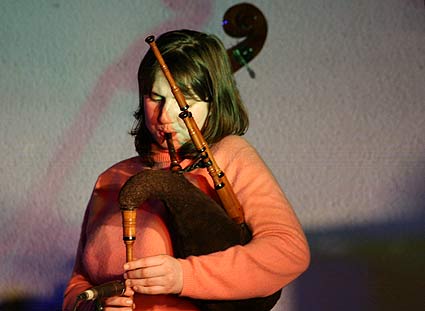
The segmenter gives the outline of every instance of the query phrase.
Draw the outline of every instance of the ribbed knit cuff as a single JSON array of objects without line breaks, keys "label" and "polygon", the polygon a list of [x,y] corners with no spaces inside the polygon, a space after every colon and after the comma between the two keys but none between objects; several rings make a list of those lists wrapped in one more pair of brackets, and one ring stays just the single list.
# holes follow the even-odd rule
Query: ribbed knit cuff
[{"label": "ribbed knit cuff", "polygon": [[179,262],[181,266],[183,275],[183,287],[181,292],[180,295],[183,296],[193,297],[194,291],[195,286],[193,276],[193,270],[191,265],[189,261],[187,260],[182,259],[178,259]]}]

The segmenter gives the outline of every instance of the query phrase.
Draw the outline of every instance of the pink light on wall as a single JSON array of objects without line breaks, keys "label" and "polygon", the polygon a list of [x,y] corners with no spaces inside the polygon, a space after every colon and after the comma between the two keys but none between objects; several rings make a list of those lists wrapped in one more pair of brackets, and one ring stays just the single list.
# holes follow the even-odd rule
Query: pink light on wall
[{"label": "pink light on wall", "polygon": [[[14,212],[7,215],[10,220],[11,225],[6,228],[0,238],[0,250],[8,250],[3,262],[11,273],[2,276],[2,283],[7,285],[11,292],[24,293],[38,291],[34,287],[39,287],[47,295],[46,289],[51,288],[51,293],[58,282],[63,282],[69,275],[69,258],[64,258],[65,254],[69,254],[69,237],[78,236],[80,226],[75,226],[68,223],[59,212],[58,194],[62,191],[67,178],[80,160],[83,152],[100,123],[101,118],[110,106],[113,98],[118,91],[137,93],[137,72],[141,57],[148,47],[144,40],[147,35],[153,34],[157,35],[167,30],[185,28],[202,29],[211,18],[213,1],[209,0],[195,1],[187,5],[187,1],[164,0],[162,3],[166,10],[172,11],[172,17],[163,21],[155,27],[147,32],[143,32],[115,61],[108,65],[98,78],[95,85],[59,140],[60,144],[54,151],[44,175],[39,177],[34,176],[32,185],[25,198],[14,208]],[[22,228],[23,234],[17,236],[18,228]],[[133,120],[128,120],[130,125]]]}]

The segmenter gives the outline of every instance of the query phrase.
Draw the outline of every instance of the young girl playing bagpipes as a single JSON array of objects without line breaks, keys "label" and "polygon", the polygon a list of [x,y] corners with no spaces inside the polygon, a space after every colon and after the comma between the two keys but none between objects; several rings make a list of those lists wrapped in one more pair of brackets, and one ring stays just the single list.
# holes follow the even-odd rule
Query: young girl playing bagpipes
[{"label": "young girl playing bagpipes", "polygon": [[[147,52],[141,63],[138,74],[140,105],[135,114],[136,123],[132,130],[138,155],[115,164],[99,176],[85,213],[74,269],[65,292],[63,310],[72,310],[78,295],[89,288],[118,279],[126,280],[124,295],[102,298],[97,304],[102,310],[210,310],[207,303],[242,301],[275,295],[273,305],[279,297],[280,290],[305,271],[309,263],[309,249],[305,236],[294,211],[274,177],[255,149],[242,136],[248,128],[248,117],[235,83],[225,48],[216,36],[188,30],[179,30],[163,34],[155,42],[186,101],[188,108],[210,149],[210,153],[225,175],[242,209],[246,226],[250,234],[249,240],[210,252],[189,254],[177,247],[185,244],[184,237],[220,243],[219,238],[220,222],[208,217],[204,220],[205,224],[199,222],[204,208],[221,209],[221,202],[214,183],[181,115],[182,111],[152,49]],[[120,195],[123,187],[136,175],[130,190],[144,191],[148,187],[163,187],[156,192],[168,192],[164,199],[155,195],[146,199],[137,207],[136,240],[134,244],[134,259],[127,263],[123,235]],[[170,143],[176,152],[179,168],[178,176],[167,177],[170,172]],[[84,300],[77,310],[95,310],[94,302]],[[184,211],[187,223],[181,224],[177,218]],[[189,235],[181,231],[193,223],[197,229],[188,229]],[[197,211],[190,215],[187,208],[192,208]],[[159,175],[152,174],[153,171],[160,171]]]}]

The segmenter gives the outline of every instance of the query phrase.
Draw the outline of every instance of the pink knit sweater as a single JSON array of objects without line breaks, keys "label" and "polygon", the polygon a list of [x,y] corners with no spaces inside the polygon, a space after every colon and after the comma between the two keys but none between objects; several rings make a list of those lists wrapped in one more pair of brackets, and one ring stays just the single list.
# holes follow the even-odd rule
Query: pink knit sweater
[{"label": "pink knit sweater", "polygon": [[[202,256],[192,256],[185,259],[179,259],[183,271],[184,281],[181,295],[135,295],[136,310],[198,310],[186,297],[205,299],[240,299],[270,295],[292,281],[306,269],[309,263],[309,250],[307,242],[297,217],[271,173],[252,146],[240,136],[228,136],[212,148],[215,159],[228,178],[245,212],[245,219],[253,234],[253,238],[247,245],[231,247],[224,251]],[[71,310],[77,295],[88,288],[105,282],[122,278],[125,255],[125,248],[122,238],[122,220],[118,202],[119,191],[128,178],[144,169],[139,157],[134,157],[116,164],[100,175],[86,210],[73,273],[65,292],[64,310]],[[138,209],[135,249],[135,258],[160,254],[173,254],[172,244],[164,219],[167,211],[160,203],[146,202]],[[185,175],[189,180],[210,196],[214,195],[212,181],[205,169],[197,169]],[[156,169],[166,168],[169,164],[168,152],[155,155]],[[184,160],[182,166],[189,164],[188,160]]]}]

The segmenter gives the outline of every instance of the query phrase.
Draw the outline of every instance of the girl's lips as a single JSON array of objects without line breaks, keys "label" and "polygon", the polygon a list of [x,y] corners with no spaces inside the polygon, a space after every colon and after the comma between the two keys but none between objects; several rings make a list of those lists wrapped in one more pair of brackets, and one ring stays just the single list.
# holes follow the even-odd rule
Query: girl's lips
[{"label": "girl's lips", "polygon": [[174,140],[177,134],[176,132],[169,132],[160,130],[159,129],[157,133],[158,137],[158,141],[161,145],[162,144],[168,139]]},{"label": "girl's lips", "polygon": [[173,137],[177,134],[175,132],[163,130],[158,130],[158,135],[163,138],[165,138],[166,135],[168,135],[172,137]]}]

